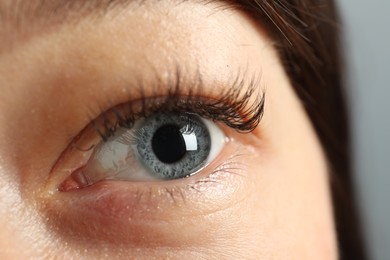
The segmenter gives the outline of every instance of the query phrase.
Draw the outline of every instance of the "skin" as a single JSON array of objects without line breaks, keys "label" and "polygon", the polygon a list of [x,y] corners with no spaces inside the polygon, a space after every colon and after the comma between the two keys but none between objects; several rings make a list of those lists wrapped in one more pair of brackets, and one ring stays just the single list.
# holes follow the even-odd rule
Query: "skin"
[{"label": "skin", "polygon": [[[101,18],[87,19],[50,28],[37,24],[32,32],[24,31],[2,30],[0,49],[0,259],[51,258],[71,258],[220,259],[337,259],[337,250],[330,198],[327,165],[321,146],[308,118],[293,90],[272,42],[259,24],[255,24],[246,14],[231,8],[222,8],[220,4],[160,2],[156,3],[132,4],[120,12],[112,12]],[[73,139],[103,111],[137,96],[137,87],[141,81],[147,96],[155,93],[156,78],[165,83],[178,65],[182,68],[184,94],[189,92],[191,80],[201,73],[205,95],[216,99],[240,71],[249,79],[254,75],[261,75],[257,93],[265,92],[266,102],[263,119],[252,133],[239,133],[220,123],[216,122],[227,138],[225,145],[210,165],[190,178],[157,182],[103,181],[84,189],[61,193],[57,188],[74,170],[88,159],[89,153],[68,149]],[[233,171],[220,170],[215,174],[209,174],[225,162],[229,162]],[[78,142],[86,148],[95,137],[86,136]],[[245,93],[248,83],[241,89]]]}]

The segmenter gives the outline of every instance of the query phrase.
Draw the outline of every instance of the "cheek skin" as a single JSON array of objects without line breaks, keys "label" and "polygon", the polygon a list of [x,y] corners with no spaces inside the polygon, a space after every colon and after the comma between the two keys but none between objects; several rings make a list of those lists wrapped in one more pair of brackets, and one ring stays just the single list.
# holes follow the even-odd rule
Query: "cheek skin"
[{"label": "cheek skin", "polygon": [[[94,31],[91,24],[66,28],[35,42],[0,59],[0,89],[10,86],[0,97],[0,132],[0,164],[9,178],[0,179],[0,228],[0,244],[0,248],[13,248],[15,252],[7,253],[9,258],[24,258],[22,252],[39,257],[138,258],[197,259],[201,258],[230,259],[337,259],[337,254],[325,158],[315,133],[289,82],[271,43],[257,27],[253,25],[245,15],[236,11],[216,11],[211,4],[205,6],[187,2],[173,8],[170,4],[162,2],[158,9],[154,4],[122,15],[115,19],[102,21]],[[220,178],[225,186],[219,197],[206,188],[207,195],[188,196],[185,204],[170,204],[156,200],[144,201],[145,208],[141,209],[137,201],[129,199],[127,189],[137,184],[121,183],[122,195],[114,198],[101,193],[102,186],[67,194],[57,192],[53,187],[59,184],[59,176],[47,181],[51,165],[66,147],[74,132],[87,123],[88,118],[84,118],[88,100],[104,103],[107,95],[118,102],[126,101],[119,84],[131,81],[133,74],[150,75],[143,70],[151,63],[156,70],[164,73],[165,65],[177,63],[177,57],[186,64],[196,64],[206,80],[227,78],[236,70],[247,67],[248,75],[261,71],[263,81],[266,85],[266,102],[264,119],[252,134],[257,142],[243,142],[237,134],[237,142],[241,141],[248,156],[243,156],[242,162],[247,166],[241,177]],[[115,189],[111,184],[101,184],[111,191]],[[81,201],[84,195],[89,198],[88,203]],[[20,77],[18,70],[25,71]],[[51,66],[44,65],[51,60]]]},{"label": "cheek skin", "polygon": [[[285,75],[280,64],[276,67],[272,59],[268,59],[264,67],[264,73],[268,78],[269,85],[267,93],[267,109],[262,123],[268,144],[268,151],[264,156],[264,163],[257,167],[258,171],[262,171],[267,174],[260,174],[256,182],[259,186],[266,182],[267,195],[263,197],[269,202],[269,210],[273,215],[271,224],[274,235],[279,236],[278,242],[283,244],[278,248],[289,248],[282,258],[297,259],[337,259],[337,253],[329,190],[328,173],[324,154],[309,120]],[[284,236],[284,240],[279,239]]]}]

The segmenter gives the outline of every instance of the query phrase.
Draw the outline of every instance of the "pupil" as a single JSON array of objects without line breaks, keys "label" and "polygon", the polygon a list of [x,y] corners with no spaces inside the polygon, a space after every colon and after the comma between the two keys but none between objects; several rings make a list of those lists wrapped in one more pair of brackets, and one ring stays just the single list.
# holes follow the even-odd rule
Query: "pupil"
[{"label": "pupil", "polygon": [[155,133],[152,139],[152,149],[156,156],[161,162],[166,163],[174,163],[179,161],[183,158],[187,151],[186,148],[186,144],[182,134],[180,130],[179,126],[171,124],[165,125],[159,128]]}]

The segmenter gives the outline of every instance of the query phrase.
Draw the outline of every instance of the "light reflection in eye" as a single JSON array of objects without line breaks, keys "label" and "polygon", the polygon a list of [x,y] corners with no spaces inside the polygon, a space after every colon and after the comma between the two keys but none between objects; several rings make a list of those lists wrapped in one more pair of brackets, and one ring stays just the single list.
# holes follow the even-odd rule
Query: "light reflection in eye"
[{"label": "light reflection in eye", "polygon": [[189,151],[196,151],[198,148],[197,138],[195,134],[196,133],[187,133],[185,130],[182,134],[186,146],[186,150]]},{"label": "light reflection in eye", "polygon": [[188,113],[174,113],[162,114],[158,113],[147,118],[138,120],[131,130],[121,127],[116,130],[115,134],[97,146],[89,161],[83,170],[83,174],[88,181],[89,185],[102,180],[118,180],[139,181],[152,180],[150,181],[184,178],[193,175],[215,159],[223,147],[225,141],[225,137],[221,130],[215,124],[208,120],[202,119],[196,115]]}]

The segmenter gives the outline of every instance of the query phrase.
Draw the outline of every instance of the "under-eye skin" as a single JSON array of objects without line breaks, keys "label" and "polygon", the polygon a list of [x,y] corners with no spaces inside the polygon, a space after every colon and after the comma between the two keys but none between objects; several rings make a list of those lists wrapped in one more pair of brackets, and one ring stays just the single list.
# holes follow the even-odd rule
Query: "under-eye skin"
[{"label": "under-eye skin", "polygon": [[[201,172],[211,164],[224,148],[225,142],[230,139],[223,128],[234,130],[242,135],[247,134],[255,129],[260,122],[264,109],[264,95],[259,89],[259,85],[252,80],[245,86],[246,79],[236,79],[231,87],[226,88],[225,93],[217,98],[207,97],[208,93],[204,93],[203,86],[198,86],[192,91],[183,95],[181,85],[177,84],[155,97],[142,96],[137,100],[116,106],[104,112],[89,125],[100,137],[101,141],[85,144],[91,149],[85,149],[88,159],[84,164],[77,167],[59,186],[59,191],[69,191],[87,187],[99,182],[104,181],[157,182],[188,178]],[[218,166],[222,167],[224,163],[232,163],[225,157]],[[83,141],[83,132],[77,136],[77,141]],[[217,173],[218,169],[208,169],[209,173]],[[72,145],[82,151],[75,141]]]}]

